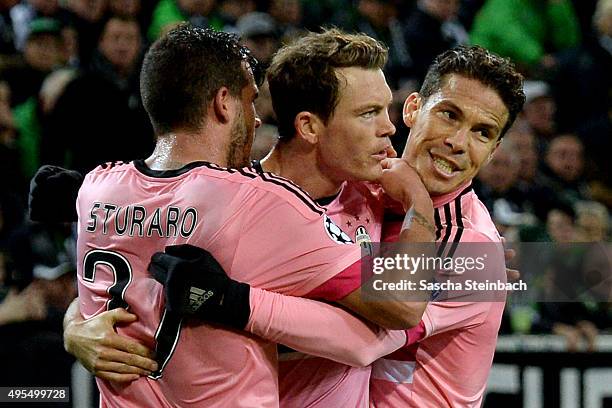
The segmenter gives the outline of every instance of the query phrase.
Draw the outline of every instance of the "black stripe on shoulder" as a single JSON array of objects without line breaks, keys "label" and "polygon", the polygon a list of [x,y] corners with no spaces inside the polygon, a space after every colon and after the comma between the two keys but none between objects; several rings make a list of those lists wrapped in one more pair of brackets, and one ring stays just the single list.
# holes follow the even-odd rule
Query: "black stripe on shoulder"
[{"label": "black stripe on shoulder", "polygon": [[464,228],[462,217],[461,201],[461,197],[470,190],[466,189],[455,199],[455,213],[458,230],[453,240],[453,243],[449,252],[448,256],[451,257],[453,256],[457,248],[461,238]]},{"label": "black stripe on shoulder", "polygon": [[249,172],[249,170],[245,168],[238,169],[238,171],[241,175],[252,179],[257,178],[257,175]]},{"label": "black stripe on shoulder", "polygon": [[436,208],[434,212],[434,219],[436,227],[436,241],[438,241],[441,237],[441,232],[443,227],[441,223],[440,210],[439,208]]},{"label": "black stripe on shoulder", "polygon": [[104,169],[108,169],[120,166],[131,163],[128,161],[118,160],[120,161],[103,162],[98,165]]},{"label": "black stripe on shoulder", "polygon": [[311,210],[320,215],[324,215],[325,211],[324,209],[314,202],[310,196],[299,187],[290,181],[286,179],[279,177],[267,172],[264,172],[259,174],[263,181],[278,185],[289,191],[295,195],[311,209]]},{"label": "black stripe on shoulder", "polygon": [[450,206],[450,202],[444,205],[445,222],[446,228],[444,237],[438,249],[437,256],[441,256],[448,241],[449,240],[452,229],[451,213]]},{"label": "black stripe on shoulder", "polygon": [[[464,228],[462,216],[461,203],[461,198],[474,189],[469,184],[454,200],[455,210],[455,214],[457,225],[457,233],[453,239],[452,244],[447,255],[449,257],[453,256],[460,242]],[[446,230],[444,237],[437,251],[437,255],[441,256],[450,237],[452,230],[453,223],[452,222],[450,202],[444,205],[445,222]],[[434,217],[436,226],[436,241],[440,240],[441,232],[443,228],[441,221],[440,209],[436,208],[434,213]]]},{"label": "black stripe on shoulder", "polygon": [[468,185],[459,195],[458,198],[459,198],[473,190],[473,189],[472,185]]},{"label": "black stripe on shoulder", "polygon": [[228,168],[217,165],[213,163],[207,162],[202,162],[204,163],[203,165],[208,168],[214,170],[232,173],[236,173],[237,170],[232,168]]}]

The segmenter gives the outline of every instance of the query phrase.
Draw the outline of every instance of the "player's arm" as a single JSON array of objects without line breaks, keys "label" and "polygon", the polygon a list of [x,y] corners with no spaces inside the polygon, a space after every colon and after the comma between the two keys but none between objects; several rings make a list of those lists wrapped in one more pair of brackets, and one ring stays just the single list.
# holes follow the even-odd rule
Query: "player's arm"
[{"label": "player's arm", "polygon": [[[401,159],[390,159],[382,163],[386,166],[382,177],[379,181],[389,196],[395,200],[403,204],[405,210],[408,210],[404,226],[399,235],[398,243],[434,243],[435,231],[433,225],[433,205],[431,199],[422,182],[414,169],[408,165],[406,161]],[[409,302],[391,298],[378,302],[364,302],[360,287],[347,296],[337,302],[370,321],[388,329],[408,329],[419,324],[427,303],[426,301],[419,301]]]},{"label": "player's arm", "polygon": [[[350,310],[370,321],[388,329],[406,329],[419,324],[426,301],[408,302],[391,298],[375,303],[364,302],[359,287],[361,283],[361,266],[356,255],[358,248],[345,249],[332,245],[324,248],[319,246],[320,253],[325,251],[327,259],[335,259],[343,252],[350,255],[343,259],[345,265],[343,270],[337,270],[337,263],[323,261],[316,266],[311,262],[305,261],[306,257],[295,256],[299,251],[313,251],[314,246],[299,248],[288,254],[297,270],[312,270],[323,266],[328,267],[312,277],[335,272],[328,277],[329,286],[337,287],[335,280],[338,276],[350,283],[342,288],[343,294],[339,296],[336,289],[332,296],[328,296],[331,290],[323,291],[326,295],[315,295],[311,292],[308,297],[338,302]],[[433,242],[433,236],[433,206],[428,194],[414,170],[402,160],[388,162],[381,182],[389,195],[409,208],[413,209],[410,222],[411,226],[402,231],[400,236],[402,242]],[[206,283],[197,280],[209,278],[209,274],[204,274],[199,271],[211,271],[203,261],[198,272],[185,275],[167,272],[173,269],[177,271],[180,264],[184,268],[189,267],[189,253],[169,253],[179,248],[168,247],[165,254],[157,254],[152,258],[153,274],[157,268],[158,275],[166,273],[169,278],[156,276],[157,280],[165,284],[169,309],[173,308],[173,297],[180,295],[189,295],[189,287],[184,281],[189,279],[205,288]],[[225,291],[207,296],[206,304],[214,304],[223,298],[226,306],[232,304],[231,300],[245,299],[248,292],[248,284],[232,282]],[[258,233],[281,236],[290,232],[283,222],[268,227],[265,231],[248,231],[243,234],[243,248],[256,248],[260,245]],[[246,307],[227,310],[232,316],[232,321],[238,323],[236,327],[242,329],[246,324],[249,315]],[[246,267],[258,253],[253,252],[242,257],[241,262],[235,263],[233,267],[238,269]],[[312,228],[312,234],[321,233],[316,219],[303,228]],[[164,263],[155,261],[175,255],[175,260]],[[210,318],[212,307],[201,318],[208,321],[215,321]],[[294,216],[294,210],[286,205],[287,218]],[[276,206],[274,210],[277,217],[281,208]],[[325,236],[322,241],[329,242]],[[353,263],[348,263],[352,257]],[[325,280],[320,284],[325,285]]]},{"label": "player's arm", "polygon": [[390,331],[363,320],[336,306],[307,299],[288,296],[251,287],[251,315],[246,327],[249,332],[270,341],[282,344],[301,352],[357,367],[367,366],[376,360],[398,349],[406,343],[406,331]]},{"label": "player's arm", "polygon": [[138,342],[117,334],[115,330],[115,325],[127,324],[136,321],[137,317],[120,308],[104,312],[87,320],[82,317],[77,297],[69,307],[64,317],[64,346],[67,352],[75,356],[88,371],[100,378],[111,381],[122,382],[131,382],[143,375],[148,375],[157,370],[157,364],[153,358],[153,352]]},{"label": "player's arm", "polygon": [[285,345],[298,351],[354,366],[364,366],[406,344],[406,337],[404,331],[390,332],[358,318],[336,306],[308,299],[289,296],[251,287],[244,283],[229,278],[221,266],[207,250],[188,245],[167,246],[164,253],[155,253],[148,270],[165,288],[166,307],[169,311],[240,330],[246,330],[267,340]]},{"label": "player's arm", "polygon": [[[203,305],[200,317],[207,321],[245,330],[267,340],[286,345],[298,351],[357,367],[367,366],[377,359],[394,351],[406,343],[406,334],[402,331],[390,332],[368,323],[337,307],[312,300],[283,295],[255,288],[250,288],[245,299],[240,300],[239,291],[229,287],[233,285],[209,252],[195,248],[197,255],[203,254],[199,262],[193,262],[194,255],[186,256],[186,246],[180,246],[171,253],[183,256],[179,259],[171,255],[157,256],[154,264],[158,268],[168,268],[171,274],[184,274],[193,271],[202,275],[202,260],[206,258],[207,279],[200,284],[184,279],[170,283],[172,295],[168,298],[168,308],[180,313],[192,313],[185,309],[189,303],[188,299],[175,296],[187,290],[180,285],[206,286],[207,292],[223,293],[224,306],[209,304]],[[120,382],[130,382],[157,369],[152,352],[139,343],[117,334],[114,329],[115,324],[130,323],[137,317],[121,308],[106,312],[85,321],[81,315],[77,298],[66,312],[64,320],[64,344],[67,351],[72,354],[91,372],[99,378]],[[158,275],[167,284],[168,276]],[[250,316],[246,325],[242,316]]]}]

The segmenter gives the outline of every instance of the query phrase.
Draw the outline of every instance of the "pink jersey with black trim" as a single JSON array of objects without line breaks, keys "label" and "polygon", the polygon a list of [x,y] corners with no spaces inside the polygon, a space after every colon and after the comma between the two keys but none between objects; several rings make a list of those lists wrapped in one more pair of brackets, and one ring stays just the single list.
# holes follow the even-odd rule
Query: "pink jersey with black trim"
[{"label": "pink jersey with black trim", "polygon": [[[505,302],[429,302],[419,326],[409,332],[409,345],[384,358],[380,359],[373,364],[370,393],[371,407],[413,407],[418,408],[465,407],[477,407],[481,405],[495,349],[498,332]],[[452,251],[456,242],[501,242],[500,237],[487,210],[469,186],[464,186],[454,192],[434,198],[437,243],[445,242],[445,251]],[[397,221],[394,225],[385,225],[385,240],[395,240],[402,223]],[[493,263],[505,278],[505,266],[503,254],[497,254]]]},{"label": "pink jersey with black trim", "polygon": [[[280,401],[282,407],[318,408],[341,407],[367,407],[369,396],[370,367],[354,367],[329,360],[296,352],[289,352],[281,347],[279,370]],[[327,205],[327,213],[350,237],[367,251],[371,242],[380,242],[383,212],[382,191],[379,186],[361,182],[346,182],[337,198]],[[313,291],[307,296],[332,301],[341,299],[356,289],[361,285],[360,276],[340,274]],[[388,331],[377,329],[378,335],[372,338],[372,348],[377,347],[382,340],[389,342],[385,337],[389,337]],[[404,333],[395,332],[393,337],[403,339]],[[346,342],[353,341],[345,337]],[[398,342],[396,348],[402,343]]]},{"label": "pink jersey with black trim", "polygon": [[187,243],[205,248],[211,252],[231,277],[260,288],[295,296],[304,296],[360,260],[360,251],[309,196],[287,180],[268,174],[258,174],[248,169],[225,169],[209,163],[197,162],[175,171],[152,171],[141,161],[129,163],[111,164],[97,168],[88,174],[79,193],[77,208],[79,214],[78,269],[79,296],[84,317],[89,318],[113,307],[127,307],[139,317],[137,322],[117,328],[119,333],[137,340],[150,348],[155,348],[164,371],[156,378],[141,378],[127,385],[119,385],[97,379],[101,394],[101,405],[105,407],[278,407],[277,357],[276,344],[245,333],[179,319],[169,314],[163,315],[164,304],[162,287],[146,273],[150,257],[168,245]]}]

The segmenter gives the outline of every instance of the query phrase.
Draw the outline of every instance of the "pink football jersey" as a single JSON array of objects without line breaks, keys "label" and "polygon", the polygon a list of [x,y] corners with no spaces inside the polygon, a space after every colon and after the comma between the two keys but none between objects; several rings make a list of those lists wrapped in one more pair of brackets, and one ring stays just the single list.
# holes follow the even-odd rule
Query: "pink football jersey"
[{"label": "pink football jersey", "polygon": [[[281,353],[279,365],[279,378],[281,407],[325,408],[330,407],[364,407],[368,405],[369,394],[370,367],[355,367],[326,359],[295,352]],[[327,205],[327,213],[355,242],[360,244],[366,255],[370,248],[370,242],[380,242],[384,204],[382,191],[379,186],[361,182],[347,182],[337,197]],[[310,293],[308,297],[323,298],[331,301],[341,299],[360,286],[360,281],[352,281],[360,277],[352,275],[352,279],[342,279],[343,275],[337,275]],[[390,335],[388,331],[378,328],[377,335],[372,337],[371,353],[381,349],[381,344],[393,345],[395,349],[405,342],[404,333],[397,331]],[[335,339],[334,332],[339,326],[328,326],[334,330],[319,330],[323,344],[333,344]],[[357,341],[359,337],[346,330],[339,340],[347,344]]]},{"label": "pink football jersey", "polygon": [[[479,407],[482,402],[488,376],[492,363],[499,328],[505,302],[448,302],[429,302],[419,327],[409,333],[409,345],[384,358],[380,359],[373,364],[371,384],[371,407]],[[437,230],[437,242],[442,243],[445,253],[456,250],[458,242],[501,242],[500,237],[487,210],[469,186],[464,186],[454,192],[434,198],[435,218]],[[393,236],[398,234],[401,222],[385,226],[384,240],[394,240]],[[502,252],[489,262],[505,278],[505,266]]]},{"label": "pink football jersey", "polygon": [[174,171],[151,171],[141,160],[128,164],[108,164],[89,172],[79,193],[78,280],[82,314],[88,318],[115,307],[126,307],[138,316],[138,321],[118,328],[118,332],[156,350],[162,371],[151,378],[141,378],[127,385],[118,385],[98,379],[102,406],[127,408],[144,406],[167,407],[274,407],[278,405],[277,361],[276,344],[253,335],[180,319],[164,311],[163,288],[146,272],[150,257],[168,245],[187,243],[204,248],[211,252],[231,277],[257,287],[289,295],[304,296],[357,262],[361,251],[308,195],[287,180],[268,174],[258,174],[248,169],[227,169],[205,162],[196,162]]}]

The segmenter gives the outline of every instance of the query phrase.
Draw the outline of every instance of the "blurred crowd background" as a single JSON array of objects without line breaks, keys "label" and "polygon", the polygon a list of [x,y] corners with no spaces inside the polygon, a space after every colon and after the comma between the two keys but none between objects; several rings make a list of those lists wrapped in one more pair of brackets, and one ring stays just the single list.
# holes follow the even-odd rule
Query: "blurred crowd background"
[{"label": "blurred crowd background", "polygon": [[[267,64],[277,49],[309,30],[330,26],[366,33],[384,42],[391,52],[385,73],[395,96],[391,114],[398,130],[393,140],[398,152],[402,151],[408,132],[400,117],[405,96],[418,89],[429,65],[438,53],[461,44],[479,44],[514,61],[526,77],[526,106],[490,164],[483,169],[474,187],[509,242],[603,242],[604,265],[610,266],[609,231],[612,185],[610,176],[612,129],[612,0],[158,0],[0,0],[0,362],[12,370],[0,370],[0,385],[65,384],[72,362],[62,348],[61,317],[75,295],[74,232],[71,225],[43,226],[26,221],[28,181],[41,164],[55,164],[85,172],[106,161],[147,157],[155,141],[140,99],[138,77],[142,57],[149,44],[180,22],[187,21],[199,26],[237,33],[262,63]],[[594,350],[598,334],[612,330],[612,303],[587,299],[569,304],[522,301],[509,304],[502,333],[555,333],[566,337],[568,350]],[[278,137],[269,94],[264,83],[256,106],[264,125],[258,129],[253,151],[254,160],[265,156]],[[580,273],[572,274],[578,285],[585,279]],[[549,271],[540,271],[543,280]]]}]

